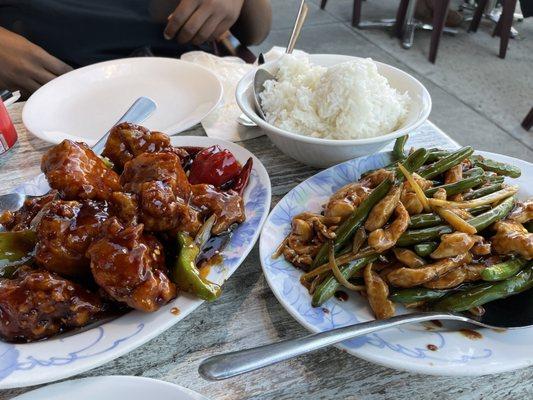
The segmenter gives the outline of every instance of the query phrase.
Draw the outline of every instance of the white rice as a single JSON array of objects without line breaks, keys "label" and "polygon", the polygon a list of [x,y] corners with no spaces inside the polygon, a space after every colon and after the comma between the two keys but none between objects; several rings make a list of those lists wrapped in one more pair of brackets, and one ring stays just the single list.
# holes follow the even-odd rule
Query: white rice
[{"label": "white rice", "polygon": [[406,92],[402,94],[390,86],[386,78],[378,73],[376,64],[370,59],[353,60],[327,68],[310,64],[308,57],[285,55],[280,61],[275,80],[265,82],[264,89],[260,95],[264,112],[269,123],[282,129],[295,133],[316,137],[332,139],[348,139],[369,138],[387,134],[397,129],[404,121],[408,111],[409,96]]}]

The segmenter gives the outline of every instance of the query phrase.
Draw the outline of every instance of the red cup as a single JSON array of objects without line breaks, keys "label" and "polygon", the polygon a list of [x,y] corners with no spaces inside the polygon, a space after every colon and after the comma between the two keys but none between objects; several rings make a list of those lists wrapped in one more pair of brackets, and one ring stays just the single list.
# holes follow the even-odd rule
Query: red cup
[{"label": "red cup", "polygon": [[18,137],[14,126],[10,118],[6,108],[2,100],[0,98],[0,156],[9,150],[16,142]]}]

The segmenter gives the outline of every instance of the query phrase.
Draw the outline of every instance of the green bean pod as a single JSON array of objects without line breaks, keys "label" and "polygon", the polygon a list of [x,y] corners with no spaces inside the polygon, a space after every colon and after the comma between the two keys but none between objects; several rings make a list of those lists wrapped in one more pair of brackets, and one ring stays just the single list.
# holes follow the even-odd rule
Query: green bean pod
[{"label": "green bean pod", "polygon": [[[447,225],[440,225],[421,229],[414,229],[404,232],[397,242],[397,246],[404,247],[414,245],[418,243],[429,241],[440,238],[441,235],[445,234],[452,233],[453,229]],[[473,218],[467,221],[469,224],[475,227],[478,232],[484,229],[493,223],[504,218],[512,209],[515,201],[514,197],[509,197],[497,206],[488,211]]]},{"label": "green bean pod", "polygon": [[459,164],[464,160],[472,155],[473,151],[473,148],[469,146],[466,146],[454,152],[430,165],[426,168],[420,171],[419,175],[426,179],[430,179],[441,174]]},{"label": "green bean pod", "polygon": [[22,231],[14,231],[0,232],[0,277],[9,277],[17,267],[31,260],[34,254],[34,250],[36,242],[36,235],[35,231],[29,230],[24,230]]},{"label": "green bean pod", "polygon": [[[318,307],[331,298],[339,288],[340,284],[332,274],[322,282],[316,289],[312,298],[312,307]],[[340,267],[341,274],[347,279],[350,279],[355,273],[363,268],[368,264],[376,260],[378,256],[368,256],[354,261],[349,264]]]},{"label": "green bean pod", "polygon": [[[420,167],[424,164],[427,158],[428,154],[427,149],[419,148],[409,155],[406,160],[402,164],[410,173],[418,171]],[[403,175],[398,167],[395,172],[397,179],[402,179]]]},{"label": "green bean pod", "polygon": [[505,163],[485,158],[479,155],[476,155],[471,157],[475,165],[480,167],[487,171],[495,172],[496,174],[501,175],[508,176],[513,178],[517,178],[521,176],[521,171],[518,167]]},{"label": "green bean pod", "polygon": [[450,289],[439,290],[437,289],[430,289],[422,287],[413,287],[415,288],[400,289],[396,289],[392,290],[389,296],[389,300],[398,303],[406,304],[413,303],[421,301],[434,301],[439,299],[443,297],[451,291]]},{"label": "green bean pod", "polygon": [[405,158],[405,154],[404,149],[409,136],[407,134],[396,139],[393,150],[393,155],[396,160],[402,160]]},{"label": "green bean pod", "polygon": [[426,257],[428,256],[438,247],[439,243],[437,242],[432,241],[430,242],[425,242],[414,245],[414,250],[417,254],[418,255],[422,257]]},{"label": "green bean pod", "polygon": [[428,213],[424,214],[420,214],[414,215],[410,217],[409,227],[415,229],[430,227],[438,225],[444,222],[440,216],[436,214],[432,213]]},{"label": "green bean pod", "polygon": [[533,287],[533,264],[531,261],[527,267],[508,279],[494,283],[484,283],[462,292],[451,293],[435,303],[432,307],[436,310],[455,312],[462,312],[495,300],[502,299],[520,293]]},{"label": "green bean pod", "polygon": [[500,183],[496,183],[491,185],[485,186],[466,194],[463,196],[464,200],[470,200],[485,196],[492,193],[502,189],[503,187],[504,186]]},{"label": "green bean pod", "polygon": [[440,189],[445,189],[448,196],[454,195],[460,193],[462,193],[469,189],[476,187],[484,183],[485,179],[482,174],[482,170],[480,170],[482,175],[473,175],[467,178],[461,180],[457,182],[453,183],[446,184],[429,189],[425,191],[426,196],[431,196]]},{"label": "green bean pod", "polygon": [[[357,230],[365,221],[373,207],[382,199],[384,198],[391,188],[393,184],[392,180],[388,179],[380,183],[360,205],[356,209],[339,227],[336,231],[336,237],[334,241],[334,246],[335,254],[337,254],[341,249],[353,236]],[[327,262],[328,258],[328,243],[325,243],[319,251],[313,262],[311,269],[313,269]]]},{"label": "green bean pod", "polygon": [[428,157],[426,161],[428,163],[432,163],[441,159],[449,155],[450,153],[449,151],[438,149],[431,149],[427,151],[429,152]]},{"label": "green bean pod", "polygon": [[484,269],[480,274],[482,279],[486,281],[502,281],[515,275],[528,263],[523,259],[517,258],[492,265]]}]

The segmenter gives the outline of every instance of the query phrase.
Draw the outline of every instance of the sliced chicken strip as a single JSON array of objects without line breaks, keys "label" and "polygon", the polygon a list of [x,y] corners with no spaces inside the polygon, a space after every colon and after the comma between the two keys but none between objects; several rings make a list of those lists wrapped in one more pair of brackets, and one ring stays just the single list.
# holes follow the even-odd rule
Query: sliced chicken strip
[{"label": "sliced chicken strip", "polygon": [[365,229],[370,232],[383,227],[387,222],[393,213],[398,204],[399,203],[403,185],[400,185],[392,187],[387,195],[373,207],[365,223]]},{"label": "sliced chicken strip", "polygon": [[527,260],[533,259],[533,233],[529,233],[520,223],[508,220],[504,220],[493,224],[497,234],[491,238],[492,248],[498,254],[517,254],[523,257]]},{"label": "sliced chicken strip", "polygon": [[391,224],[386,229],[380,228],[370,233],[368,237],[368,245],[380,253],[393,247],[396,243],[401,235],[407,230],[409,223],[409,214],[401,202],[396,207],[394,212],[395,218]]},{"label": "sliced chicken strip", "polygon": [[377,273],[372,270],[372,264],[368,264],[365,268],[364,275],[364,279],[366,287],[366,292],[369,303],[377,319],[385,319],[394,316],[395,312],[395,305],[388,299],[389,289],[385,282]]},{"label": "sliced chicken strip", "polygon": [[462,254],[470,250],[474,245],[477,241],[476,237],[462,232],[457,232],[450,234],[445,234],[441,236],[441,242],[436,250],[431,253],[430,257],[434,259],[440,259],[452,257]]}]

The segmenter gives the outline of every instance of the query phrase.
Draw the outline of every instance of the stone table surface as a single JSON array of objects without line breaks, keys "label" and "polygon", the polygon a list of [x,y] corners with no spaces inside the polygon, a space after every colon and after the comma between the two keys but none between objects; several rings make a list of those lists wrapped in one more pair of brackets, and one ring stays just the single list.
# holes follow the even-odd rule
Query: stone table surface
[{"label": "stone table surface", "polygon": [[[257,244],[246,260],[224,286],[223,294],[218,301],[210,304],[205,303],[178,324],[151,341],[126,355],[76,377],[111,375],[131,375],[155,378],[185,386],[213,399],[386,399],[391,398],[428,399],[533,399],[533,367],[503,374],[481,377],[434,377],[393,370],[364,361],[334,348],[329,348],[233,379],[219,382],[209,382],[202,379],[197,372],[199,363],[207,356],[303,335],[307,333],[280,305],[270,290],[262,274]],[[22,104],[16,104],[9,110],[20,136],[16,146],[0,159],[0,193],[5,193],[38,173],[41,155],[50,145],[28,134],[21,121]],[[317,171],[289,158],[281,153],[264,137],[239,143],[256,154],[268,170],[272,183],[272,207],[293,187]],[[24,388],[0,391],[0,400],[9,399],[28,390]],[[449,146],[456,145],[435,129],[430,136],[434,142],[448,141]],[[198,126],[186,134],[203,135],[203,130]],[[433,125],[427,125],[426,129],[434,129]]]}]

